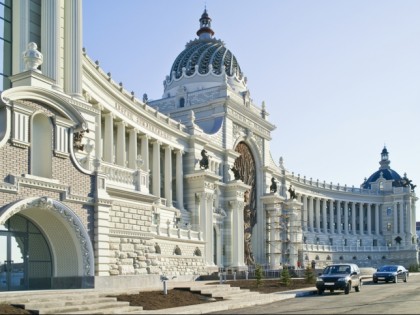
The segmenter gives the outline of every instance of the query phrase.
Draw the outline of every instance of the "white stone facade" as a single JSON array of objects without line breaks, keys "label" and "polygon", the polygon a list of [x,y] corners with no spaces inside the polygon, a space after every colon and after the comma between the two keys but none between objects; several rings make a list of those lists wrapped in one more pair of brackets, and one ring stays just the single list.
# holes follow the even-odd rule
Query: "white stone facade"
[{"label": "white stone facade", "polygon": [[[9,87],[2,88],[0,110],[0,241],[0,261],[10,261],[6,247],[15,250],[12,243],[28,240],[20,247],[24,269],[19,286],[8,282],[1,290],[83,287],[129,286],[157,286],[161,275],[176,279],[192,279],[226,268],[242,271],[257,263],[275,270],[282,265],[304,266],[314,261],[320,266],[339,261],[355,262],[362,266],[373,266],[393,262],[408,266],[418,264],[418,249],[415,224],[415,192],[410,185],[394,186],[394,181],[380,176],[365,189],[315,182],[288,172],[282,161],[274,162],[270,153],[271,133],[275,127],[267,118],[266,106],[256,106],[250,98],[244,77],[235,58],[219,60],[237,69],[231,73],[223,67],[217,72],[218,62],[202,71],[203,63],[192,69],[183,68],[178,78],[175,66],[171,77],[166,78],[163,99],[150,102],[138,99],[113,80],[81,47],[81,0],[44,0],[37,14],[41,23],[39,34],[42,50],[28,40],[29,26],[18,16],[30,13],[32,0],[13,1],[13,55],[27,58],[14,58]],[[36,243],[48,249],[38,260],[50,268],[48,274],[40,274],[33,258]],[[22,239],[13,234],[19,222],[25,222],[41,235],[39,243],[32,241],[29,230],[22,231]],[[212,43],[220,49],[226,48],[204,31],[191,44]],[[205,11],[199,25],[210,25]],[[287,192],[292,185],[296,199]],[[382,159],[383,167],[389,166],[388,159]]]}]

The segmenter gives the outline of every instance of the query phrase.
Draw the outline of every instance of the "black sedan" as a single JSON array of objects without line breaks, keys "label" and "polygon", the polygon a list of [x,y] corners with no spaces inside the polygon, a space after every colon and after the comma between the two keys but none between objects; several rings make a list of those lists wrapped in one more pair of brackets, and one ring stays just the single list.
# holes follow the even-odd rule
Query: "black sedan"
[{"label": "black sedan", "polygon": [[385,265],[381,267],[377,269],[377,270],[373,275],[373,281],[374,283],[378,283],[378,281],[392,282],[396,283],[400,280],[407,282],[407,279],[409,275],[409,272],[404,266],[400,265]]}]

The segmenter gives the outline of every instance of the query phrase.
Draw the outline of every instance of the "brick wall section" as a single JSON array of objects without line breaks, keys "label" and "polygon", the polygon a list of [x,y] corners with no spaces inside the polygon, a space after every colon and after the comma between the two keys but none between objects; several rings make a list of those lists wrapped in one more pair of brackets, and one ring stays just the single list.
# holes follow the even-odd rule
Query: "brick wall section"
[{"label": "brick wall section", "polygon": [[[53,156],[53,139],[51,139],[52,177],[55,180],[59,180],[60,184],[69,186],[69,193],[84,197],[93,196],[94,192],[94,176],[83,173],[76,168],[71,158],[61,158]],[[10,175],[19,176],[26,174],[30,174],[30,147],[26,148],[16,147],[9,142],[0,148],[0,181],[11,183]],[[21,186],[17,194],[15,193],[0,192],[0,209],[9,204],[16,201],[31,197],[36,197],[47,196],[60,201],[61,197],[59,192],[52,191],[35,187]],[[76,213],[90,234],[91,239],[93,239],[94,215],[94,207],[68,201],[62,201],[62,202]],[[33,107],[35,111],[41,111],[49,117],[53,117],[56,113],[36,103],[24,101],[25,105]]]}]

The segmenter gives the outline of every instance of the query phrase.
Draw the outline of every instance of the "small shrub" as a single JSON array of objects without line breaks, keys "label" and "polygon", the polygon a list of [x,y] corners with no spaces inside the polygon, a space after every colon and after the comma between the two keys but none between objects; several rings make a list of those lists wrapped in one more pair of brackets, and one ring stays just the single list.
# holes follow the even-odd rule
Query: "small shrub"
[{"label": "small shrub", "polygon": [[417,264],[412,264],[414,265],[410,265],[408,269],[410,273],[411,272],[418,272],[419,270],[419,265]]},{"label": "small shrub", "polygon": [[262,283],[263,275],[263,271],[261,265],[257,264],[256,263],[255,270],[255,275],[257,287],[259,287]]},{"label": "small shrub", "polygon": [[309,284],[314,283],[315,283],[316,278],[312,268],[308,265],[305,270],[305,282]]},{"label": "small shrub", "polygon": [[283,268],[281,275],[281,281],[285,286],[289,286],[291,283],[291,278],[288,268]]}]

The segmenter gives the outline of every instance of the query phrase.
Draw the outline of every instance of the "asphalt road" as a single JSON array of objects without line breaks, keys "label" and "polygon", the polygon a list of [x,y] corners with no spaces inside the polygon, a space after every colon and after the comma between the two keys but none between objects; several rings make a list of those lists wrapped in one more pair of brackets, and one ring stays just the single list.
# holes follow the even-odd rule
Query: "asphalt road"
[{"label": "asphalt road", "polygon": [[215,312],[211,314],[420,314],[420,274],[411,274],[407,283],[402,282],[394,283],[382,283],[375,284],[370,281],[365,281],[359,294],[354,289],[346,296],[341,290],[333,293],[325,292],[322,296],[314,295],[290,299],[268,304],[220,312]]}]

